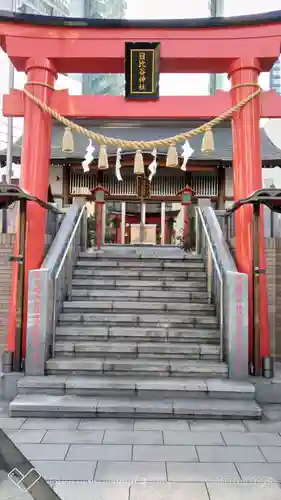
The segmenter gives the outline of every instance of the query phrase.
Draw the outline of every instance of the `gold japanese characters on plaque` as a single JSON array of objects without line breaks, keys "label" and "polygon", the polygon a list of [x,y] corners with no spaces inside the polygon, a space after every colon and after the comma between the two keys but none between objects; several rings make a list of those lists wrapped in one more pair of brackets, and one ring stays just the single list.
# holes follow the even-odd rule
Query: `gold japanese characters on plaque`
[{"label": "gold japanese characters on plaque", "polygon": [[128,99],[159,99],[159,85],[160,63],[160,43],[156,42],[151,43],[147,42],[127,42],[125,48],[125,97]]}]

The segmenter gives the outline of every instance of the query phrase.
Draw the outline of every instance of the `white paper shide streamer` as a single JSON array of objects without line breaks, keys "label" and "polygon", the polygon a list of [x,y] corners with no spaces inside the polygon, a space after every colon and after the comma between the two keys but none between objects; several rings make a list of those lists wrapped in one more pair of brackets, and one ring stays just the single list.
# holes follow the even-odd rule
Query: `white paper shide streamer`
[{"label": "white paper shide streamer", "polygon": [[183,162],[181,168],[181,170],[186,171],[186,169],[187,163],[189,159],[194,151],[191,147],[188,140],[187,139],[182,147],[183,151],[181,156],[183,157]]},{"label": "white paper shide streamer", "polygon": [[122,166],[121,163],[121,157],[122,149],[120,148],[118,148],[116,154],[116,160],[115,171],[116,177],[118,181],[123,181],[123,179],[120,171]]},{"label": "white paper shide streamer", "polygon": [[148,169],[150,173],[148,177],[148,179],[151,183],[152,179],[156,173],[157,167],[157,159],[156,161],[157,155],[157,150],[155,147],[152,152],[153,160],[151,163],[148,167]]},{"label": "white paper shide streamer", "polygon": [[84,172],[88,172],[90,170],[89,166],[91,162],[92,162],[94,158],[93,154],[95,150],[95,148],[92,143],[92,141],[90,138],[89,143],[89,144],[86,149],[86,153],[84,157],[84,161],[82,163],[83,170]]}]

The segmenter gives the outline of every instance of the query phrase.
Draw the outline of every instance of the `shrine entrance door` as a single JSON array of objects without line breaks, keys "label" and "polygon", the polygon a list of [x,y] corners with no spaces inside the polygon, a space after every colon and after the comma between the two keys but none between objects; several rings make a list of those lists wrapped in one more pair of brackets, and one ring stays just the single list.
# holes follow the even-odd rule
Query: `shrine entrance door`
[{"label": "shrine entrance door", "polygon": [[180,212],[180,204],[177,203],[178,208],[172,209],[174,204],[165,201],[159,202],[149,200],[111,201],[108,200],[105,205],[104,222],[104,244],[118,244],[137,245],[141,244],[148,245],[163,245],[176,244],[175,229],[176,220]]}]

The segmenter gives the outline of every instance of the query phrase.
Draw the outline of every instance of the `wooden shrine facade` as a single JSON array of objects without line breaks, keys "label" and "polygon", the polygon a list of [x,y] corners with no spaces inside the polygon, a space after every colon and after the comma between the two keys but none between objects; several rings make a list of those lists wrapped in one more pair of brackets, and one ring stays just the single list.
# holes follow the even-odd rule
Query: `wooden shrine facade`
[{"label": "wooden shrine facade", "polygon": [[[180,198],[178,193],[189,183],[198,196],[202,197],[217,198],[219,195],[219,178],[217,170],[206,172],[194,172],[186,174],[179,169],[168,169],[164,167],[159,167],[156,174],[150,182],[148,180],[148,190],[146,198],[161,201],[178,201]],[[142,182],[133,172],[133,168],[123,167],[121,170],[123,180],[118,182],[113,169],[103,172],[101,177],[95,172],[91,172],[86,174],[80,169],[72,168],[70,172],[69,187],[69,193],[70,197],[85,196],[87,197],[91,195],[91,191],[100,184],[110,193],[110,198],[114,199],[127,200],[139,198],[139,183]],[[143,177],[143,182],[147,184],[147,177]]]}]

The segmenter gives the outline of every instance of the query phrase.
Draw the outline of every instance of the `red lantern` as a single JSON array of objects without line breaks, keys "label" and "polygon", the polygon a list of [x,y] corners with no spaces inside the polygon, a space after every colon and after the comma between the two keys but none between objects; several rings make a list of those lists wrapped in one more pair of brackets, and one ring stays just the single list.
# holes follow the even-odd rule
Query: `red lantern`
[{"label": "red lantern", "polygon": [[192,188],[187,185],[181,191],[177,193],[178,196],[181,195],[181,202],[183,206],[187,206],[191,204],[192,204],[192,197],[195,196],[195,192],[192,189]]}]

